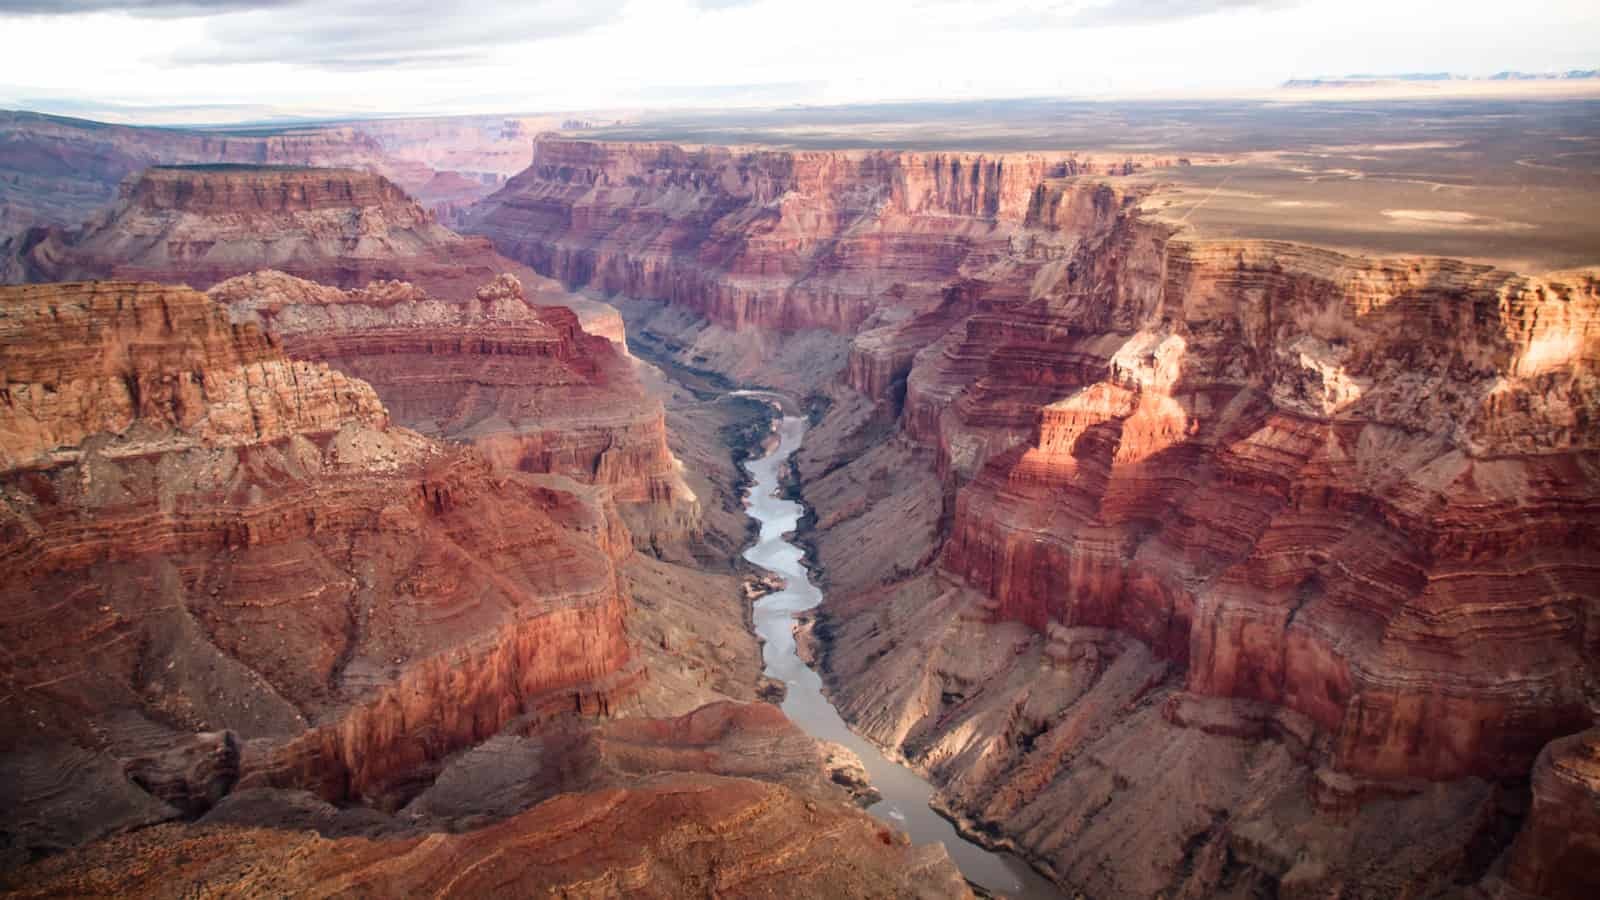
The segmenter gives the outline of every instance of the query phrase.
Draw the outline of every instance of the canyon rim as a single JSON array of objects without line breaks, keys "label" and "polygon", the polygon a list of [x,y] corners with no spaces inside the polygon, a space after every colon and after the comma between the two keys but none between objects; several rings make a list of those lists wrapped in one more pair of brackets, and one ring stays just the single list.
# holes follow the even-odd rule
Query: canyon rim
[{"label": "canyon rim", "polygon": [[18,896],[1349,898],[1576,900],[1600,893],[1600,97],[1592,9],[1540,0],[1538,29],[1489,4],[1454,4],[1448,15],[1328,2],[800,5],[796,1],[473,4],[421,14],[352,2],[122,3],[0,5],[0,210],[0,892]]}]

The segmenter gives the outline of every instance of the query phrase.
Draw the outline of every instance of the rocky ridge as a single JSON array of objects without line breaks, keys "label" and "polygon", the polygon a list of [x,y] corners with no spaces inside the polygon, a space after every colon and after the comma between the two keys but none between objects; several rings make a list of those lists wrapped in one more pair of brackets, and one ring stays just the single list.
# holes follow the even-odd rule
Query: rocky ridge
[{"label": "rocky ridge", "polygon": [[606,305],[569,294],[553,283],[499,256],[485,240],[460,236],[437,222],[435,216],[388,179],[368,171],[290,166],[198,165],[149,168],[123,182],[117,202],[75,229],[35,227],[0,246],[0,278],[9,283],[112,279],[183,283],[201,289],[257,270],[276,269],[333,287],[360,288],[375,280],[407,280],[437,295],[464,300],[480,285],[504,272],[517,273],[542,303],[572,306],[589,330],[622,341],[621,322]]}]

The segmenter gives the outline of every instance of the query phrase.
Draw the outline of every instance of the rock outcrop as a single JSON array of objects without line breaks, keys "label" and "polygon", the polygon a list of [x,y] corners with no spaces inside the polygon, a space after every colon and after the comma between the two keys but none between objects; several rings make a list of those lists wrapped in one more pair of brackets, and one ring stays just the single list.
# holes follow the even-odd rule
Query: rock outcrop
[{"label": "rock outcrop", "polygon": [[662,404],[646,394],[625,351],[604,338],[586,333],[568,307],[534,305],[515,276],[503,273],[464,298],[436,295],[408,282],[378,282],[348,292],[270,270],[232,279],[214,286],[208,294],[227,308],[235,321],[256,321],[292,358],[322,362],[371,384],[396,422],[427,435],[475,444],[491,462],[507,470],[562,475],[609,488],[643,547],[685,544],[697,529],[697,499],[686,486],[668,446]]},{"label": "rock outcrop", "polygon": [[116,198],[119,183],[150,166],[208,164],[301,166],[361,169],[394,180],[447,222],[470,203],[493,192],[509,176],[527,167],[531,154],[528,136],[560,119],[509,119],[499,116],[367,120],[229,131],[122,125],[5,109],[0,119],[0,240],[36,226],[74,226]]},{"label": "rock outcrop", "polygon": [[567,294],[557,284],[499,256],[485,239],[460,236],[437,222],[435,215],[383,176],[364,170],[218,164],[150,168],[124,182],[118,202],[75,229],[35,228],[0,246],[0,276],[11,283],[106,279],[183,283],[203,290],[225,279],[271,268],[335,287],[360,288],[375,280],[407,280],[437,295],[462,300],[470,298],[477,287],[504,272],[518,273],[541,303],[570,305],[591,331],[621,341],[620,319],[604,304]]},{"label": "rock outcrop", "polygon": [[[911,567],[860,573],[861,536],[885,524],[838,485],[883,468],[829,471],[840,458],[812,460],[819,520],[841,531],[838,544],[821,535],[822,564],[840,566],[842,590],[863,592],[837,605],[832,681],[847,715],[943,778],[954,809],[1020,840],[1068,884],[1102,895],[1199,890],[1263,879],[1284,888],[1401,884],[1414,891],[1477,872],[1500,808],[1477,779],[1523,778],[1546,743],[1594,722],[1600,573],[1589,554],[1600,519],[1600,280],[1593,271],[1534,278],[1443,260],[1363,260],[1288,244],[1193,242],[1124,214],[1034,271],[1023,300],[1014,289],[967,285],[951,292],[964,314],[916,354],[907,372],[897,440],[925,455],[947,499],[932,509],[900,474],[873,485],[881,508],[926,509],[895,533],[928,535]],[[1371,845],[1330,850],[1313,836],[1351,815],[1359,827],[1431,835],[1424,875],[1379,867]],[[848,374],[854,387],[896,401],[870,364],[894,332],[868,332]],[[1194,742],[1192,762],[1143,769],[1112,763],[1120,751]],[[1141,876],[1111,847],[1140,811],[1165,817],[1144,831]],[[1254,767],[1280,811],[1257,810],[1250,787],[1201,774],[1214,765]],[[1289,757],[1228,761],[1209,733],[1279,744]],[[971,629],[995,630],[1000,655],[987,665],[970,661]],[[1195,847],[1246,861],[1198,875]],[[936,580],[885,588],[936,555]],[[1013,658],[1038,652],[1049,664],[1036,678]],[[1097,788],[1089,763],[1115,771],[1115,790]],[[1172,771],[1194,786],[1174,811]],[[1308,825],[1292,829],[1280,810],[1299,806]],[[896,660],[896,646],[942,647]],[[1093,816],[1099,802],[1124,811],[1109,820]],[[939,330],[926,315],[900,331]]]},{"label": "rock outcrop", "polygon": [[[398,283],[347,293],[271,273],[221,291],[231,310],[192,289],[127,281],[0,288],[0,641],[7,649],[0,671],[0,883],[9,893],[437,893],[455,896],[547,892],[760,895],[797,890],[821,896],[972,896],[941,847],[919,848],[861,811],[828,774],[841,763],[768,704],[715,702],[720,686],[753,697],[758,651],[733,609],[721,625],[693,620],[710,609],[698,590],[736,601],[735,580],[635,557],[603,463],[590,487],[558,472],[534,474],[492,464],[481,449],[441,443],[397,425],[370,385],[321,361],[285,355],[320,343],[332,360],[394,379],[409,369],[425,389],[403,400],[420,409],[449,379],[558,403],[618,405],[622,400],[585,394],[628,365],[609,341],[585,334],[567,309],[531,307],[509,276],[484,287],[470,304],[450,304]],[[528,370],[528,382],[488,379],[499,360]],[[409,359],[385,369],[385,350]],[[650,709],[691,712],[652,719]]]},{"label": "rock outcrop", "polygon": [[1533,774],[1533,804],[1528,823],[1511,849],[1507,880],[1522,891],[1559,900],[1574,900],[1595,895],[1600,889],[1600,801],[1600,728],[1554,741],[1542,752]]}]

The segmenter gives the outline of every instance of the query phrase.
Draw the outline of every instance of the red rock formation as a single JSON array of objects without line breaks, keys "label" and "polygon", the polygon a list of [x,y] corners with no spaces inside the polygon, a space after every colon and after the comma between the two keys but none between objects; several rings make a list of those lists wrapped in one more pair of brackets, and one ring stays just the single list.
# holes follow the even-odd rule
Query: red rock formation
[{"label": "red rock formation", "polygon": [[[1588,550],[1600,528],[1600,282],[1593,271],[1534,278],[1443,260],[1364,260],[1286,244],[1190,242],[1129,216],[1109,216],[1078,236],[1075,249],[1030,270],[1028,299],[984,303],[984,296],[1017,297],[1016,286],[957,285],[948,328],[913,358],[897,439],[930,448],[952,495],[941,565],[985,595],[913,613],[909,595],[859,592],[907,571],[858,572],[879,509],[919,509],[922,486],[875,459],[868,507],[853,507],[840,486],[867,478],[819,450],[811,466],[820,523],[850,537],[820,539],[822,565],[845,575],[831,681],[849,717],[944,778],[959,808],[1026,841],[1070,883],[1097,892],[1174,890],[1196,863],[1168,852],[1197,840],[1244,854],[1243,836],[1188,821],[1206,809],[1250,813],[1248,791],[1209,782],[1175,823],[1146,826],[1158,838],[1141,852],[1169,859],[1135,879],[1132,858],[1111,852],[1098,870],[1084,848],[1112,837],[1116,824],[1093,824],[1097,802],[1141,809],[1178,789],[1157,770],[1126,768],[1121,789],[1102,792],[1083,766],[1125,748],[1174,742],[1169,726],[1117,714],[1169,678],[1160,668],[1112,678],[1099,652],[1076,687],[1002,656],[983,664],[958,661],[974,644],[969,617],[1020,621],[1038,630],[1113,628],[1177,669],[1177,684],[1233,705],[1264,702],[1296,716],[1316,779],[1286,767],[1258,785],[1381,829],[1383,798],[1406,797],[1408,825],[1439,836],[1433,867],[1472,867],[1467,851],[1493,810],[1472,798],[1472,776],[1520,777],[1546,742],[1593,723],[1599,573]],[[1377,877],[1357,850],[1309,853],[1322,869],[1292,867],[1299,827],[1250,865],[1278,885],[1353,885]],[[938,334],[935,317],[863,335],[869,352],[905,334]],[[855,354],[851,383],[882,396],[883,375]],[[1448,781],[1455,800],[1430,807],[1414,778]],[[896,649],[932,641],[949,644],[919,663]],[[1252,813],[1235,828],[1285,828]],[[895,535],[915,532],[921,513],[897,520]]]},{"label": "red rock formation", "polygon": [[516,277],[503,274],[468,298],[440,297],[404,282],[375,283],[359,290],[342,291],[276,272],[262,272],[225,281],[209,291],[239,321],[258,321],[291,358],[321,361],[370,383],[398,422],[428,435],[476,444],[491,461],[509,470],[564,475],[610,488],[643,544],[680,538],[696,529],[697,506],[668,447],[661,401],[647,397],[630,360],[614,343],[581,330],[576,315],[564,307],[531,305]]},{"label": "red rock formation", "polygon": [[[1584,674],[1595,645],[1582,625],[1600,594],[1586,548],[1600,524],[1600,500],[1590,477],[1600,438],[1586,411],[1600,406],[1600,292],[1593,275],[1541,280],[1440,261],[1364,261],[1282,245],[1171,244],[1164,249],[1167,281],[1148,291],[1111,277],[1084,285],[1085,294],[968,321],[966,340],[946,347],[944,358],[977,357],[976,378],[953,386],[961,396],[939,420],[941,445],[954,463],[982,467],[973,485],[960,493],[945,563],[995,598],[1003,617],[1120,628],[1189,669],[1192,690],[1283,704],[1307,715],[1336,736],[1338,767],[1367,775],[1443,777],[1524,773],[1545,741],[1589,722]],[[965,462],[956,451],[981,445],[984,431],[1038,408],[1037,436]],[[1472,651],[1494,634],[1495,656]],[[914,375],[907,421],[918,407]]]},{"label": "red rock formation", "polygon": [[501,251],[570,286],[585,286],[634,298],[666,301],[728,328],[855,330],[882,317],[891,322],[938,304],[948,283],[959,274],[1005,263],[1009,234],[1026,219],[1049,219],[1057,213],[1034,192],[1044,177],[1104,169],[1100,162],[1071,156],[749,151],[712,147],[690,150],[667,144],[622,144],[542,138],[535,143],[532,165],[474,208],[463,228],[490,237]]},{"label": "red rock formation", "polygon": [[279,782],[314,787],[331,799],[377,797],[510,718],[554,710],[600,711],[633,682],[616,562],[630,551],[627,531],[590,498],[536,476],[497,472],[473,452],[449,449],[391,425],[372,388],[318,363],[288,360],[254,324],[232,325],[223,309],[190,289],[112,282],[5,289],[0,295],[0,369],[5,375],[0,435],[4,456],[0,557],[5,573],[0,640],[11,649],[0,669],[6,700],[0,707],[7,751],[54,741],[115,753],[148,753],[191,731],[224,729],[286,748],[254,754]]},{"label": "red rock formation", "polygon": [[183,283],[203,289],[231,277],[272,268],[336,287],[359,288],[375,280],[408,280],[439,296],[465,301],[479,285],[506,271],[518,273],[542,303],[571,305],[592,331],[621,341],[620,319],[603,304],[571,296],[551,282],[499,256],[484,238],[463,238],[438,223],[433,214],[380,174],[346,169],[215,165],[152,168],[124,183],[118,203],[76,230],[34,230],[13,242],[2,275],[15,283],[101,278]]},{"label": "red rock formation", "polygon": [[548,127],[560,119],[507,119],[501,116],[377,120],[232,131],[130,126],[17,111],[0,111],[0,146],[4,147],[7,177],[0,180],[0,241],[34,226],[73,226],[116,198],[119,182],[151,166],[200,164],[275,165],[354,168],[383,175],[401,185],[448,222],[454,211],[488,194],[527,165],[532,154],[523,126]]},{"label": "red rock formation", "polygon": [[118,184],[128,176],[154,165],[213,164],[351,167],[391,175],[398,174],[378,141],[354,128],[340,127],[289,129],[274,133],[233,133],[117,125],[21,111],[0,111],[0,146],[4,146],[9,177],[0,183],[0,240],[34,226],[64,226],[80,222],[116,197]]}]

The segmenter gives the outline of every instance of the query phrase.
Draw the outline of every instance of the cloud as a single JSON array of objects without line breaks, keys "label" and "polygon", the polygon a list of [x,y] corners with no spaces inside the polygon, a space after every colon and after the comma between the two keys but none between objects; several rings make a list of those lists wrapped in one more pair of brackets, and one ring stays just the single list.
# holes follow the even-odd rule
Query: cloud
[{"label": "cloud", "polygon": [[270,3],[258,3],[255,8],[212,17],[205,22],[204,42],[178,49],[172,60],[180,64],[290,63],[337,70],[379,69],[408,66],[470,63],[495,46],[568,36],[614,21],[625,0],[502,0],[498,2],[454,5],[418,0],[344,0],[283,10]]},{"label": "cloud", "polygon": [[25,15],[54,16],[101,12],[122,12],[134,15],[154,17],[193,17],[260,9],[278,9],[298,4],[305,0],[130,0],[33,0],[0,0],[0,15]]},{"label": "cloud", "polygon": [[1089,26],[1144,24],[1194,18],[1219,12],[1249,9],[1271,10],[1296,6],[1300,0],[1113,0],[1108,3],[1081,9],[1069,19],[1070,24]]}]

